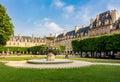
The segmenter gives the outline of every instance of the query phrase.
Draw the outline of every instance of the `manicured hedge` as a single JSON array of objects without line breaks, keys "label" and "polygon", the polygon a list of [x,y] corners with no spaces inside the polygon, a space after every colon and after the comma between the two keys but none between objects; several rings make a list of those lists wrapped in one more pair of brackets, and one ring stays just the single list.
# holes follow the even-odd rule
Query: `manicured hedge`
[{"label": "manicured hedge", "polygon": [[106,35],[98,37],[87,38],[82,40],[74,40],[72,41],[72,45],[73,51],[77,52],[80,51],[95,51],[100,52],[104,51],[102,52],[107,51],[120,51],[120,34],[114,34],[110,35]]},{"label": "manicured hedge", "polygon": [[[39,46],[27,47],[10,47],[0,46],[0,52],[4,52],[2,51],[6,52],[10,51],[8,52],[16,52],[21,53],[19,52],[23,53],[21,52],[26,52],[34,54],[46,54],[51,50],[47,48],[49,47],[45,46],[41,45],[43,46]],[[61,46],[60,49],[52,49],[51,51],[57,54],[57,53],[61,52],[65,50],[65,47],[63,46]]]},{"label": "manicured hedge", "polygon": [[4,51],[5,52],[9,51],[16,52],[22,52],[25,51],[23,52],[28,51],[28,48],[26,47],[9,47],[1,46],[0,48],[0,52]]}]

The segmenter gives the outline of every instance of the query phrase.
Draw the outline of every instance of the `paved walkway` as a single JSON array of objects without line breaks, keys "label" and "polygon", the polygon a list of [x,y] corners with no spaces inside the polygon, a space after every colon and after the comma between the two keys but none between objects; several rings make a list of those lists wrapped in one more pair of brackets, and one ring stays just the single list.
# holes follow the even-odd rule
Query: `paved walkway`
[{"label": "paved walkway", "polygon": [[120,66],[120,64],[118,63],[94,63],[83,61],[78,61],[74,60],[73,63],[61,64],[30,64],[25,61],[9,61],[6,63],[5,64],[5,65],[14,67],[19,68],[34,68],[45,69],[49,68],[47,69],[56,68],[76,68],[85,66],[96,65],[111,65]]},{"label": "paved walkway", "polygon": [[74,61],[71,63],[57,64],[30,64],[25,61],[8,61],[10,62],[6,63],[6,65],[19,68],[19,67],[22,68],[42,68],[40,69],[47,68],[73,68],[87,66],[89,66],[93,63],[82,61]]},{"label": "paved walkway", "polygon": [[111,65],[116,66],[120,66],[120,63],[91,63],[94,65]]}]

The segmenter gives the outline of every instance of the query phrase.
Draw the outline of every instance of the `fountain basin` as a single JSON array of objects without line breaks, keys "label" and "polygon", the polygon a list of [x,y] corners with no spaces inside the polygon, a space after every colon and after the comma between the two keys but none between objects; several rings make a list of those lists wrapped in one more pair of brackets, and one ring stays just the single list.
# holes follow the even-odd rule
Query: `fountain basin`
[{"label": "fountain basin", "polygon": [[38,59],[34,60],[36,59],[32,60],[27,60],[27,63],[36,64],[57,64],[68,63],[72,63],[73,61],[72,60],[64,59],[56,59],[53,61],[48,61],[45,59],[36,60]]}]

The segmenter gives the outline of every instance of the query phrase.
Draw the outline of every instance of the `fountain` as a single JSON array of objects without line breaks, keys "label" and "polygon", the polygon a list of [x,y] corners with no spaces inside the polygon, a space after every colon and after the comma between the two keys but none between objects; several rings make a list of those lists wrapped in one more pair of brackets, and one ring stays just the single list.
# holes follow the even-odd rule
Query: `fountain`
[{"label": "fountain", "polygon": [[[51,47],[52,49],[53,45],[53,43],[52,45],[54,38],[52,35],[51,33],[49,37],[47,37],[45,38],[49,40],[48,47],[49,51]],[[54,61],[55,60],[55,56],[50,50],[50,52],[47,56],[47,61]]]},{"label": "fountain", "polygon": [[32,60],[28,60],[27,63],[38,64],[53,64],[66,63],[72,63],[73,61],[72,60],[64,59],[55,59],[55,56],[51,50],[52,50],[52,47],[54,47],[53,44],[53,42],[55,38],[54,35],[53,37],[51,33],[50,36],[45,38],[49,41],[48,45],[49,53],[47,55],[46,59],[42,59],[38,60],[36,59]]}]

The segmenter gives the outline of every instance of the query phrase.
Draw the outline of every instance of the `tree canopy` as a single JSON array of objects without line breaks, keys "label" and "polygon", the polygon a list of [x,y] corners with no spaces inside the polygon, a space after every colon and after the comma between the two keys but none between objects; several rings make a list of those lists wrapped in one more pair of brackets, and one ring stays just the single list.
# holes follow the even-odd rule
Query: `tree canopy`
[{"label": "tree canopy", "polygon": [[6,45],[6,43],[10,38],[10,37],[14,32],[13,27],[14,27],[12,23],[11,24],[11,19],[6,12],[6,10],[0,3],[0,45]]},{"label": "tree canopy", "polygon": [[98,37],[87,38],[79,41],[78,40],[74,40],[72,41],[72,45],[73,51],[77,52],[75,51],[79,52],[80,51],[95,51],[99,52],[112,51],[120,51],[120,34],[113,34],[111,35],[106,35]]}]

